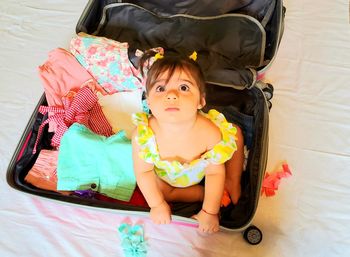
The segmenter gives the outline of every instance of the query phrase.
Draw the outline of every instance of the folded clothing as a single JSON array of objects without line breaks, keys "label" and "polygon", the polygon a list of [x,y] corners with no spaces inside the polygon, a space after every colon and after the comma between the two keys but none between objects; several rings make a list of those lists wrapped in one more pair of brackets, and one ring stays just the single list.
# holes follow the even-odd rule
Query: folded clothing
[{"label": "folded clothing", "polygon": [[52,136],[51,145],[54,147],[58,147],[62,136],[66,131],[70,125],[76,122],[83,124],[92,129],[95,133],[106,136],[109,136],[113,134],[112,128],[105,116],[100,105],[99,105],[97,96],[91,89],[88,84],[82,88],[76,93],[72,92],[65,98],[64,104],[64,108],[62,108],[51,106],[39,106],[39,112],[44,115],[49,112],[54,113],[40,125],[36,142],[33,149],[33,153],[35,153],[37,145],[41,137],[42,131],[46,124],[53,121],[57,124],[53,138]]},{"label": "folded clothing", "polygon": [[109,123],[112,127],[113,132],[119,132],[120,130],[124,130],[128,138],[132,138],[131,137],[132,132],[135,127],[133,124],[131,117],[133,113],[137,113],[143,111],[141,91],[137,90],[132,91],[120,92],[109,95],[100,96],[98,101],[101,106],[103,112]]},{"label": "folded clothing", "polygon": [[[33,166],[29,171],[25,178],[25,181],[39,188],[52,191],[57,191],[57,167],[58,151],[52,150],[42,149],[39,154],[38,157]],[[60,193],[69,195],[70,192],[61,191]]]},{"label": "folded clothing", "polygon": [[82,32],[72,38],[70,45],[70,50],[71,52],[82,66],[95,78],[108,94],[112,94],[116,92],[128,91],[138,89],[142,90],[144,87],[140,73],[131,63],[128,56],[128,42],[120,42],[104,37],[100,37],[86,34]]},{"label": "folded clothing", "polygon": [[82,124],[74,123],[65,133],[62,138],[58,157],[57,174],[58,181],[57,186],[57,190],[85,190],[90,189],[101,193],[113,198],[125,201],[129,201],[132,195],[136,185],[136,181],[133,170],[132,153],[131,141],[126,138],[124,131],[118,133],[109,137],[98,135],[94,133]]},{"label": "folded clothing", "polygon": [[39,75],[43,83],[44,88],[47,102],[49,106],[63,107],[62,97],[66,95],[66,93],[72,90],[79,90],[82,84],[89,80],[93,78],[85,68],[80,65],[80,64],[72,54],[64,49],[58,48],[49,52],[48,56],[48,60],[42,65],[38,67]]}]

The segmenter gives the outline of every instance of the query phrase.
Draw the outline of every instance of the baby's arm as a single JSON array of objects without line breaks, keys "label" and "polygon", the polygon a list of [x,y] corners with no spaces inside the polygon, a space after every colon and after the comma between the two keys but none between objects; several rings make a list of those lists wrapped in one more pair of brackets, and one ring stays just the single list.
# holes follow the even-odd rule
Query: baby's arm
[{"label": "baby's arm", "polygon": [[218,214],[220,209],[220,205],[223,194],[224,189],[225,173],[225,167],[223,163],[218,165],[209,165],[206,170],[205,183],[205,188],[204,199],[201,211],[197,215],[197,219],[199,222],[199,228],[201,231],[210,233],[218,231],[219,227],[219,219]]},{"label": "baby's arm", "polygon": [[138,185],[147,202],[151,209],[150,214],[151,218],[155,223],[160,224],[165,224],[170,223],[171,217],[171,212],[169,206],[165,200],[163,195],[157,183],[157,179],[156,175],[154,171],[154,166],[142,160],[139,156],[140,148],[138,144],[135,139],[135,133],[132,138],[132,151],[135,177]]}]

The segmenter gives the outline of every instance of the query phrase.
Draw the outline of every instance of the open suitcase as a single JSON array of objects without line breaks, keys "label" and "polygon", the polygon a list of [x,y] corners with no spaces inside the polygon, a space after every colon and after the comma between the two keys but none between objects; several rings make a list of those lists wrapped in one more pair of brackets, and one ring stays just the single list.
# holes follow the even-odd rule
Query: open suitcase
[{"label": "open suitcase", "polygon": [[[220,217],[221,229],[232,231],[243,231],[244,238],[251,244],[258,244],[262,238],[262,232],[256,227],[251,225],[258,203],[267,160],[269,111],[274,87],[261,81],[265,72],[271,64],[277,51],[283,32],[284,8],[281,0],[214,1],[210,0],[200,1],[195,0],[167,1],[147,0],[143,1],[90,0],[83,12],[76,27],[76,33],[83,32],[93,35],[106,37],[121,42],[129,42],[129,60],[136,65],[135,49],[143,50],[161,46],[166,49],[183,53],[198,51],[198,61],[204,72],[207,83],[207,108],[215,108],[222,112],[228,120],[240,126],[243,131],[247,155],[245,170],[242,175],[242,195],[237,205],[231,205],[221,208]],[[37,146],[37,152],[33,155],[33,149],[38,133],[38,128],[46,117],[38,112],[39,106],[48,104],[44,93],[30,119],[8,167],[7,178],[9,185],[18,190],[34,195],[75,204],[111,209],[144,216],[149,211],[148,207],[120,201],[109,201],[102,197],[88,197],[82,194],[73,194],[69,195],[38,188],[26,182],[25,177],[35,162],[41,149],[51,149],[50,141],[52,137],[46,126]],[[172,203],[173,220],[190,224],[197,224],[190,217],[201,209],[201,203]]]}]

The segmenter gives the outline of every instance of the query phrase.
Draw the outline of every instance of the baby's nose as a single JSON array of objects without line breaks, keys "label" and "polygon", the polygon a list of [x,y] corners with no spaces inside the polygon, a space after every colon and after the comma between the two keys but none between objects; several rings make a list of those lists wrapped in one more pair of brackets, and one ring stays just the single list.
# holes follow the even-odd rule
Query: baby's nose
[{"label": "baby's nose", "polygon": [[178,95],[176,91],[174,90],[170,90],[166,96],[167,99],[170,100],[174,100],[178,99]]}]

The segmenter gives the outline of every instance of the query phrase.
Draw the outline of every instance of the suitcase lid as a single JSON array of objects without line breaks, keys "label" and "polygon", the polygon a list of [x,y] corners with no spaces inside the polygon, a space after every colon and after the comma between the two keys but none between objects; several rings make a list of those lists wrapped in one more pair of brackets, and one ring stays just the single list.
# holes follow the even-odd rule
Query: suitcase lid
[{"label": "suitcase lid", "polygon": [[135,58],[136,49],[145,50],[160,46],[165,49],[165,56],[167,51],[176,52],[189,56],[193,51],[197,51],[197,62],[201,66],[207,82],[224,86],[241,87],[248,88],[255,84],[256,76],[255,69],[263,64],[266,37],[264,28],[257,20],[247,15],[237,14],[227,14],[202,17],[184,14],[179,14],[168,16],[161,16],[135,4],[115,3],[104,6],[97,29],[93,31],[81,26],[79,28],[86,33],[113,39],[120,42],[129,42],[129,55],[131,60]]}]

